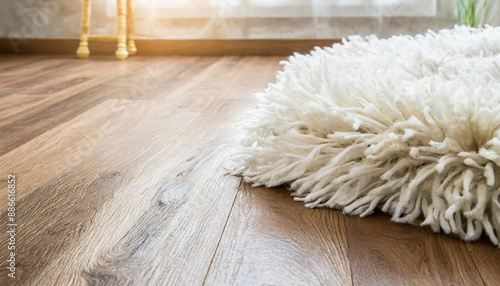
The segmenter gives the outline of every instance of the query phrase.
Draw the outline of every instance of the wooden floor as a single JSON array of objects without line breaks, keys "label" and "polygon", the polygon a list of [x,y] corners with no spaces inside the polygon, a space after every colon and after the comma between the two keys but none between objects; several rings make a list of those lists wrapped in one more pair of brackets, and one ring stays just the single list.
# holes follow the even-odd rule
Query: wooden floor
[{"label": "wooden floor", "polygon": [[[343,215],[332,209],[308,209],[292,199],[284,188],[252,188],[237,177],[227,175],[222,167],[228,165],[234,134],[231,126],[256,104],[251,95],[274,81],[281,57],[133,57],[125,61],[117,61],[112,57],[92,57],[84,61],[58,56],[0,56],[0,189],[2,256],[0,285],[356,285],[500,285],[500,250],[484,239],[474,243],[466,243],[454,237],[433,233],[427,228],[392,223],[387,215],[379,214],[363,219]],[[16,248],[17,256],[16,279],[7,278],[7,175],[16,173],[17,224]]]}]

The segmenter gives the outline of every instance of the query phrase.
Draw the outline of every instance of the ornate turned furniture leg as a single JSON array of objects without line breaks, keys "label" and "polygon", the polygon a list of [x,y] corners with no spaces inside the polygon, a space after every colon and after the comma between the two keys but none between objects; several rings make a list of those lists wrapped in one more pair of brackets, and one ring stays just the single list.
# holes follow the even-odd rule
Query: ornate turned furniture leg
[{"label": "ornate turned furniture leg", "polygon": [[134,36],[134,9],[133,0],[127,0],[127,49],[130,55],[132,55],[136,54],[137,50],[135,45]]},{"label": "ornate turned furniture leg", "polygon": [[90,23],[91,11],[91,0],[84,0],[82,6],[81,32],[80,39],[80,43],[76,53],[79,58],[83,59],[87,58],[90,52],[88,46],[88,40]]},{"label": "ornate turned furniture leg", "polygon": [[118,43],[117,50],[115,54],[117,58],[122,60],[127,58],[128,57],[128,53],[126,47],[127,34],[126,19],[126,12],[124,2],[126,0],[117,0],[118,23]]}]

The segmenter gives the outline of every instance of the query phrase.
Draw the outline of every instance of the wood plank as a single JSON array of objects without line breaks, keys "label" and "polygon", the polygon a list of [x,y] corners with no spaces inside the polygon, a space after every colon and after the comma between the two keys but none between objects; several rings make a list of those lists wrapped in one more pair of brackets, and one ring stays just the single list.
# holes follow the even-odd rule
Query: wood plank
[{"label": "wood plank", "polygon": [[[76,62],[63,59],[59,64],[41,67],[41,68],[36,70],[32,74],[20,76],[14,80],[9,80],[9,83],[4,86],[10,88],[29,88],[39,86],[47,83],[49,79],[56,79],[63,76],[67,75],[72,72],[76,71],[74,69]],[[6,72],[10,76],[15,75],[15,72]],[[50,74],[50,78],[47,78],[47,74]]]},{"label": "wood plank", "polygon": [[[0,155],[8,152],[14,148],[22,144],[47,131],[61,123],[71,119],[85,111],[99,104],[109,98],[131,98],[144,95],[136,91],[143,87],[132,88],[123,86],[105,85],[98,85],[68,97],[59,98],[51,105],[38,105],[36,109],[31,113],[23,112],[23,116],[19,119],[13,122],[3,122],[3,126],[0,126],[0,133],[5,134],[5,137],[0,138]],[[184,67],[178,63],[168,67],[180,73],[190,66]],[[8,116],[12,120],[15,116]],[[27,126],[31,128],[24,128]]]},{"label": "wood plank", "polygon": [[0,87],[0,98],[2,98],[8,96],[12,94],[20,93],[21,91],[21,89],[17,88],[8,88]]},{"label": "wood plank", "polygon": [[23,90],[25,94],[34,95],[49,95],[66,90],[70,88],[73,88],[92,79],[93,78],[80,73],[76,73],[69,76],[61,76],[59,79],[47,81],[44,85],[38,86],[35,88],[27,90]]},{"label": "wood plank", "polygon": [[109,95],[117,95],[129,92],[127,88],[111,87],[104,87],[98,86],[80,93],[41,110],[35,116],[29,117],[25,117],[8,125],[0,126],[0,132],[3,136],[0,139],[0,156],[46,132],[58,125],[73,118],[91,108],[101,103],[108,98]]},{"label": "wood plank", "polygon": [[[217,116],[223,111],[231,117],[231,107],[227,101],[215,103],[194,122],[189,120],[197,117],[192,114],[166,113],[164,107],[153,102],[146,104],[142,101],[128,102],[132,107],[122,128],[93,148],[92,154],[43,185],[22,202],[27,207],[19,214],[27,220],[21,222],[25,232],[33,234],[23,247],[27,251],[23,261],[37,261],[37,265],[25,265],[34,277],[29,283],[41,285],[51,284],[55,281],[63,284],[81,282],[113,284],[122,285],[125,281],[155,285],[159,283],[184,285],[203,281],[236,193],[238,178],[227,176],[221,166],[227,159],[226,145],[231,139],[230,135],[231,128],[224,118]],[[57,215],[47,216],[55,204],[59,206]],[[66,239],[62,240],[48,239],[50,233]],[[220,189],[217,197],[205,195]],[[44,271],[36,267],[43,267],[51,271]],[[192,122],[193,129],[185,127]],[[37,217],[27,217],[36,212]],[[165,268],[176,271],[165,272]],[[38,199],[43,194],[45,200]],[[176,121],[169,122],[174,116]],[[46,230],[40,231],[42,225]]]},{"label": "wood plank", "polygon": [[500,285],[500,268],[498,264],[500,260],[500,249],[492,244],[487,237],[482,237],[479,242],[470,243],[466,244],[468,250],[470,255],[476,266],[486,286],[491,286]]},{"label": "wood plank", "polygon": [[[246,57],[244,61],[239,57],[223,57],[217,64],[207,69],[202,73],[191,78],[191,85],[186,85],[176,90],[168,96],[166,98],[163,93],[157,94],[153,92],[150,98],[160,101],[168,101],[169,104],[181,108],[189,106],[190,109],[202,110],[206,108],[210,101],[216,98],[241,99],[250,102],[255,102],[252,94],[265,88],[269,74],[273,74],[277,72],[279,59],[278,57]],[[259,73],[255,72],[255,67],[259,67]],[[248,107],[251,108],[251,103]]]},{"label": "wood plank", "polygon": [[[80,137],[84,142],[69,142],[65,146],[54,145],[59,152],[67,148],[75,153],[77,157],[64,157],[74,164],[59,171],[55,177],[50,176],[41,184],[35,184],[35,189],[26,196],[20,192],[18,214],[21,231],[31,235],[19,237],[18,243],[20,251],[18,258],[26,263],[19,267],[22,276],[23,271],[30,274],[23,277],[26,281],[41,279],[50,279],[41,271],[49,262],[53,262],[71,241],[79,239],[92,220],[98,220],[95,216],[104,204],[114,196],[123,197],[123,191],[137,175],[141,183],[144,194],[141,198],[147,201],[147,194],[154,195],[159,188],[153,187],[167,174],[156,164],[151,165],[155,157],[165,153],[167,147],[175,142],[168,143],[167,138],[178,129],[182,129],[194,118],[192,112],[187,111],[172,113],[166,112],[154,103],[120,101],[112,100],[87,112],[86,117],[99,117],[94,123],[100,124],[106,121],[104,116],[114,124],[84,126],[84,129],[98,129],[110,135],[103,138],[97,136],[86,143],[87,137]],[[136,212],[127,212],[131,217],[125,223],[134,223],[133,214],[139,215],[146,210],[137,205],[137,196],[141,192],[133,187],[128,190],[134,197],[123,202],[129,205],[125,209],[136,206]],[[82,122],[78,120],[73,120],[65,127],[62,137],[70,137]],[[72,146],[85,146],[93,151],[83,153],[73,151]],[[68,284],[60,280],[42,283],[34,282],[33,285],[44,285],[58,283]],[[146,170],[159,177],[154,180],[142,172],[147,164]],[[99,235],[105,235],[113,228],[119,234],[119,229],[114,227],[112,219],[112,225]],[[17,173],[21,182],[23,175],[13,167],[8,168]],[[112,116],[101,111],[107,107],[112,110]],[[124,212],[120,210],[116,215],[123,216]],[[87,264],[70,264],[74,267]],[[5,269],[0,275],[5,278]],[[54,237],[65,237],[55,241]],[[32,141],[28,145],[37,144]],[[117,129],[113,131],[106,128]]]},{"label": "wood plank", "polygon": [[41,72],[46,73],[51,71],[64,69],[68,65],[68,61],[65,59],[61,59],[56,58],[52,59],[42,59],[31,64],[19,66],[13,69],[8,68],[0,71],[0,86],[5,87],[20,87],[18,86],[12,86],[18,82],[25,82],[32,78],[40,75]]},{"label": "wood plank", "polygon": [[[68,75],[52,81],[47,79],[47,85],[36,87],[33,89],[23,89],[19,94],[31,94],[35,92],[39,89],[49,88],[51,83],[56,84],[71,78],[82,76],[90,79],[50,94],[42,100],[38,101],[36,105],[8,117],[8,119],[0,121],[0,126],[4,126],[11,123],[29,118],[35,117],[39,115],[41,110],[57,103],[70,97],[107,82],[112,79],[123,75],[129,72],[140,70],[140,67],[146,66],[148,63],[147,61],[142,63],[135,61],[122,62],[110,61],[109,57],[101,59],[85,61],[80,61],[73,59],[66,59],[77,64],[68,70]],[[96,74],[96,71],[100,71],[100,74]],[[50,79],[50,75],[45,75]]]},{"label": "wood plank", "polygon": [[13,70],[20,67],[28,65],[41,60],[45,57],[44,56],[38,55],[31,55],[33,56],[25,55],[10,55],[0,54],[0,72],[3,72],[7,70]]},{"label": "wood plank", "polygon": [[[40,179],[46,179],[58,170],[63,170],[68,167],[73,159],[78,159],[82,152],[88,152],[88,148],[92,147],[95,140],[104,136],[107,130],[114,133],[116,128],[108,125],[112,122],[111,118],[116,115],[113,108],[107,106],[96,111],[94,115],[85,115],[76,119],[81,124],[74,127],[79,132],[72,136],[67,133],[62,133],[68,126],[63,120],[57,120],[58,112],[51,113],[43,111],[39,117],[43,120],[52,120],[54,125],[59,124],[48,132],[35,137],[30,144],[23,145],[0,157],[1,162],[13,162],[13,164],[5,164],[0,167],[0,174],[7,174],[10,168],[16,169],[21,173],[26,173],[35,176],[27,178],[21,182],[21,189],[30,188],[44,182]],[[107,85],[88,92],[89,97],[100,93],[103,99],[116,97],[114,93],[108,92],[115,90],[121,97],[128,93],[135,94],[130,88],[134,84],[124,85]],[[170,79],[175,78],[175,73],[184,70],[178,66],[184,66],[182,58],[170,67],[171,74],[158,79],[161,83],[165,82],[169,84],[160,87],[162,93],[174,92],[178,85],[189,82],[189,77],[184,81],[178,80],[170,84]],[[204,67],[212,64],[217,59],[210,59],[206,61],[202,61],[203,65],[198,64],[195,66],[185,65],[191,68],[198,68],[202,72]],[[103,120],[104,129],[84,129],[84,124],[88,123],[92,126],[97,126],[99,122],[94,120]],[[126,112],[123,117],[117,117],[118,127],[126,118]],[[60,110],[74,113],[79,109],[61,108]],[[62,153],[58,149],[60,145],[69,147]],[[134,81],[143,82],[146,77],[136,77]],[[163,106],[164,111],[172,110],[172,105]],[[0,196],[0,203],[6,203],[6,198]],[[123,77],[133,80],[126,73]],[[161,73],[167,69],[154,70]],[[151,88],[147,79],[147,90]],[[79,146],[77,138],[83,140]],[[99,113],[103,113],[102,117],[98,117]],[[165,61],[159,61],[160,66]],[[23,185],[29,181],[30,185]],[[74,102],[69,99],[70,105]],[[194,77],[196,72],[191,73]],[[112,79],[111,83],[116,82]],[[32,146],[41,146],[36,148]],[[25,194],[17,194],[22,196]]]},{"label": "wood plank", "polygon": [[[171,95],[155,98],[143,97],[117,103],[108,100],[49,130],[1,157],[2,161],[15,162],[16,156],[29,153],[15,165],[10,164],[2,172],[17,168],[25,176],[18,195],[24,208],[19,210],[24,233],[31,234],[19,240],[23,250],[20,257],[26,263],[18,266],[25,283],[33,284],[74,283],[81,282],[115,284],[121,285],[125,282],[175,283],[180,284],[201,283],[204,279],[236,194],[239,178],[224,175],[222,164],[227,161],[227,145],[232,139],[231,124],[246,106],[246,101],[224,98],[233,88],[222,89],[216,94],[213,89],[198,89],[197,82],[188,81],[195,92],[189,92],[209,101],[204,110],[197,106],[193,112],[189,104],[191,97],[186,97],[184,104],[177,99],[178,106],[163,100]],[[236,70],[241,59],[223,60],[219,66],[208,63],[215,73],[223,71],[229,73]],[[254,88],[264,86],[266,82],[254,80]],[[109,88],[130,89],[130,86],[108,85]],[[210,194],[219,189],[220,198]],[[108,123],[100,128],[99,121]],[[112,98],[115,93],[103,93]],[[206,72],[205,77],[211,78],[212,74]],[[246,78],[237,73],[237,79]],[[56,241],[55,236],[66,238]],[[166,273],[164,269],[177,269]],[[73,136],[78,129],[80,136]],[[159,84],[152,92],[159,88],[164,91]]]},{"label": "wood plank", "polygon": [[[242,70],[242,67],[251,65],[250,60],[239,57],[223,57],[213,65],[209,67],[201,73],[190,78],[190,84],[182,86],[171,93],[167,95],[160,89],[156,92],[150,94],[151,99],[162,102],[168,102],[169,104],[178,108],[188,108],[192,110],[204,110],[211,103],[213,99],[218,98],[228,93],[226,91],[233,81],[239,84],[242,76],[248,76],[247,70]],[[259,82],[261,86],[263,84]]]},{"label": "wood plank", "polygon": [[215,65],[219,65],[220,58],[208,57],[203,58],[197,57],[170,57],[165,61],[153,61],[148,58],[151,63],[142,69],[135,72],[126,74],[116,78],[106,83],[106,85],[115,86],[124,86],[134,88],[134,93],[128,96],[129,99],[150,100],[157,98],[162,98],[175,92],[183,86],[189,84],[190,87],[193,80],[199,78],[205,78],[207,75],[205,71]]},{"label": "wood plank", "polygon": [[354,285],[483,285],[480,275],[473,262],[467,252],[465,242],[450,236],[432,233],[430,229],[417,226],[394,223],[390,221],[390,217],[384,214],[376,214],[371,216],[363,218],[352,216],[345,217],[353,279]]},{"label": "wood plank", "polygon": [[43,97],[35,95],[29,95],[12,93],[5,96],[0,96],[0,122],[7,119],[11,116],[18,113],[23,111],[26,109],[35,105],[43,99]]},{"label": "wood plank", "polygon": [[251,188],[248,184],[244,183],[241,188],[206,280],[206,285],[351,285],[351,272],[348,257],[346,235],[342,214],[330,209],[316,209],[312,210],[304,207],[302,203],[294,202],[288,191],[282,188]]},{"label": "wood plank", "polygon": [[[42,134],[25,144],[0,157],[0,161],[4,163],[0,165],[0,175],[3,179],[9,174],[14,172],[23,177],[17,184],[18,190],[16,194],[17,199],[21,200],[29,195],[48,180],[69,168],[89,154],[90,151],[106,137],[116,132],[126,121],[130,113],[128,106],[116,101],[110,100],[76,117],[53,128],[48,132]],[[7,197],[3,196],[0,200],[0,205],[7,205]]]}]

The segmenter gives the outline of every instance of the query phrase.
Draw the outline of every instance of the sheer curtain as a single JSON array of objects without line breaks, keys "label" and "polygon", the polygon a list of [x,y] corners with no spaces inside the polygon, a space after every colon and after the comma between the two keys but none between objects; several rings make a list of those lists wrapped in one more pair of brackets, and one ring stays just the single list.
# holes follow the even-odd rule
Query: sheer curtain
[{"label": "sheer curtain", "polygon": [[[246,39],[287,38],[291,39],[340,38],[352,34],[368,35],[373,34],[383,37],[404,33],[411,34],[424,32],[428,29],[437,29],[454,26],[456,0],[136,0],[136,33],[138,38],[195,39]],[[5,0],[2,8],[4,25],[0,27],[0,36],[29,38],[36,37],[78,37],[80,22],[80,1],[67,0],[40,1],[36,0]],[[91,34],[116,34],[116,0],[92,0]]]},{"label": "sheer curtain", "polygon": [[[377,34],[382,37],[403,33],[419,33],[431,28],[436,29],[453,26],[455,2],[448,0],[258,0],[144,0],[136,2],[136,33],[138,37],[151,38],[177,38],[184,39],[215,38],[248,39],[267,38],[339,38],[351,34]],[[106,0],[107,17],[111,19],[116,16],[116,0]],[[103,27],[108,31],[116,28],[113,20]]]}]

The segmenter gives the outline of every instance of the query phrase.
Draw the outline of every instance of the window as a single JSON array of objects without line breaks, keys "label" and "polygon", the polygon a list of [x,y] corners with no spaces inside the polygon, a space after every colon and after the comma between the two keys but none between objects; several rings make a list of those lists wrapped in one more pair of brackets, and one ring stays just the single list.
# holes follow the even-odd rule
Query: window
[{"label": "window", "polygon": [[[136,17],[146,18],[150,17],[159,18],[208,18],[212,17],[235,18],[267,18],[312,17],[432,17],[437,15],[437,0],[171,0],[167,1],[153,0],[136,1]],[[113,17],[116,13],[116,1],[108,0],[108,16]]]}]

